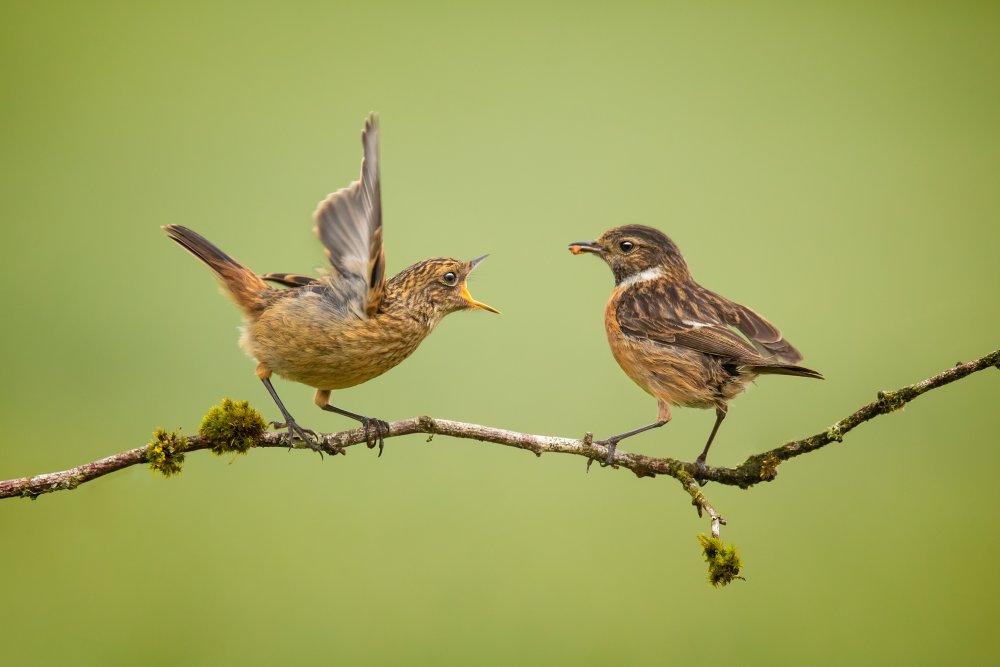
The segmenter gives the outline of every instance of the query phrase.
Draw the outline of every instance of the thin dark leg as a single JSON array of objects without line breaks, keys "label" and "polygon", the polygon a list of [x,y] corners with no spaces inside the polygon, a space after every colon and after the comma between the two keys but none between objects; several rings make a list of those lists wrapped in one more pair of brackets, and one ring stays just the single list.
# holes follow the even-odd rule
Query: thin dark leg
[{"label": "thin dark leg", "polygon": [[722,422],[727,414],[727,407],[717,406],[716,409],[717,418],[709,437],[706,445],[703,451],[696,460],[696,464],[700,470],[704,471],[708,452]]},{"label": "thin dark leg", "polygon": [[601,463],[602,467],[612,464],[618,442],[630,437],[662,426],[668,422],[664,420],[655,422],[637,429],[627,432],[602,440],[593,441],[597,444],[602,444],[607,446],[608,452],[604,463]]},{"label": "thin dark leg", "polygon": [[[379,451],[378,456],[381,457],[384,446],[384,437],[389,434],[389,427],[388,423],[381,419],[366,417],[337,407],[328,403],[320,406],[323,410],[333,412],[360,422],[365,430],[365,438],[369,448],[375,447],[376,439]],[[372,428],[374,428],[374,436],[369,440],[369,434]]]},{"label": "thin dark leg", "polygon": [[301,427],[297,423],[285,407],[276,392],[269,378],[265,377],[260,379],[281,412],[285,421],[283,425],[288,429],[289,443],[293,442],[295,437],[299,437],[309,448],[320,453],[322,458],[322,450],[318,443],[318,437],[315,432]]}]

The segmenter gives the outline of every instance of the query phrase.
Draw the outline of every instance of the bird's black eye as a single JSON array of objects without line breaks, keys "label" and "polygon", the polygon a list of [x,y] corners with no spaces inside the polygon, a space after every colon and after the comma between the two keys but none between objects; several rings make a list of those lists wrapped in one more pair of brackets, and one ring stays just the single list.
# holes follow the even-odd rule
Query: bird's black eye
[{"label": "bird's black eye", "polygon": [[457,275],[453,272],[447,272],[442,278],[444,283],[450,286],[454,286],[457,281]]},{"label": "bird's black eye", "polygon": [[631,252],[634,248],[634,244],[630,241],[626,240],[620,243],[619,246],[623,253],[627,253]]}]

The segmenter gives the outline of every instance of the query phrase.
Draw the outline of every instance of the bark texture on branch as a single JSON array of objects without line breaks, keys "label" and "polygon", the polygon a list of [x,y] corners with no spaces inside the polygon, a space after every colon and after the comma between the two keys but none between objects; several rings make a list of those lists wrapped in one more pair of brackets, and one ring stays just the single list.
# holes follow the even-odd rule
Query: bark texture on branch
[{"label": "bark texture on branch", "polygon": [[[876,399],[821,432],[751,456],[735,467],[707,467],[702,473],[694,463],[670,458],[652,457],[620,450],[615,452],[612,465],[630,470],[639,477],[665,475],[676,479],[691,497],[700,514],[704,511],[712,520],[713,533],[718,534],[718,526],[726,523],[707,500],[696,481],[710,481],[743,488],[774,479],[782,462],[842,440],[847,433],[875,417],[897,410],[924,393],[990,367],[1000,368],[1000,349],[974,361],[958,365],[917,383],[892,391],[879,392]],[[424,416],[391,422],[386,438],[414,434],[440,435],[493,443],[530,451],[540,456],[544,453],[574,454],[599,463],[607,457],[607,447],[594,443],[590,433],[581,439],[529,434],[486,426]],[[130,466],[148,463],[148,448],[143,446],[63,471],[0,481],[0,497],[34,497],[55,491],[73,489],[81,484]],[[360,428],[336,433],[321,434],[322,448],[329,454],[343,453],[343,449],[366,442],[364,430]],[[270,432],[261,435],[256,447],[288,447],[284,433]],[[199,435],[186,437],[186,452],[212,448],[214,443]]]}]

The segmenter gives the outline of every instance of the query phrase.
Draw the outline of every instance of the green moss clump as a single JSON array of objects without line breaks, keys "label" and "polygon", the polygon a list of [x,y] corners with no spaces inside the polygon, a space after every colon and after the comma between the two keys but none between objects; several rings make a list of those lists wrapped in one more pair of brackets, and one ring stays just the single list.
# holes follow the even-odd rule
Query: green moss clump
[{"label": "green moss clump", "polygon": [[708,582],[716,587],[728,585],[735,579],[746,580],[739,575],[742,565],[737,549],[734,545],[725,545],[720,538],[699,534],[698,539],[702,546],[705,559],[708,564]]},{"label": "green moss clump", "polygon": [[879,391],[877,395],[877,402],[881,409],[886,413],[898,410],[905,406],[905,401],[899,396],[898,392],[892,391]]},{"label": "green moss clump", "polygon": [[760,458],[760,471],[759,476],[762,481],[772,481],[777,477],[778,471],[777,469],[781,462],[777,455],[771,455]]},{"label": "green moss clump", "polygon": [[257,443],[267,428],[267,424],[258,411],[248,405],[248,401],[235,402],[225,397],[220,404],[211,408],[204,417],[199,430],[200,435],[213,443],[211,451],[219,456],[228,453],[244,454]]},{"label": "green moss clump", "polygon": [[826,430],[826,435],[830,441],[843,442],[844,435],[839,421]]},{"label": "green moss clump", "polygon": [[175,432],[168,432],[163,429],[158,429],[154,432],[152,441],[146,446],[146,459],[149,463],[150,469],[161,474],[166,478],[180,473],[185,457],[184,451],[188,448],[186,439]]}]

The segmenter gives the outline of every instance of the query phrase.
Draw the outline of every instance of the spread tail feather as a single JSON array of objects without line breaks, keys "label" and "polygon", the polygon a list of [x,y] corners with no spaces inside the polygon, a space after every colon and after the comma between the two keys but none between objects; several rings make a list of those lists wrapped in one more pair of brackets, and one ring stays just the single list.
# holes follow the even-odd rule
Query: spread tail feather
[{"label": "spread tail feather", "polygon": [[162,228],[169,237],[206,264],[216,275],[228,296],[249,316],[257,315],[263,310],[267,303],[265,295],[270,289],[264,281],[253,272],[226,254],[196,232],[180,225],[167,225]]},{"label": "spread tail feather", "polygon": [[818,379],[825,379],[821,373],[802,366],[786,364],[777,364],[773,365],[755,366],[750,367],[759,374],[771,374],[795,376],[808,377]]}]

